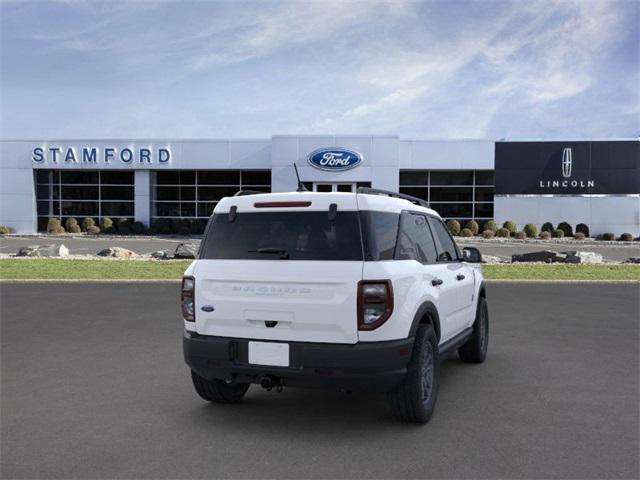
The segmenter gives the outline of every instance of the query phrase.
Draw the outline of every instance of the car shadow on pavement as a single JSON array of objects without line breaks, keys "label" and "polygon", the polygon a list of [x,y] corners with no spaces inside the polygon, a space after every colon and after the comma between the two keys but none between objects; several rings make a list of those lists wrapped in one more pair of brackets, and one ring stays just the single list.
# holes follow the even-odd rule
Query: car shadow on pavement
[{"label": "car shadow on pavement", "polygon": [[[204,402],[193,406],[189,411],[189,416],[192,421],[201,425],[209,423],[213,427],[239,427],[260,433],[266,430],[276,430],[281,433],[312,431],[317,435],[322,433],[335,434],[336,429],[354,427],[358,427],[360,433],[365,428],[372,431],[392,429],[397,430],[405,430],[415,428],[416,424],[400,422],[394,419],[386,402],[386,395],[378,393],[355,392],[349,393],[319,389],[285,388],[281,393],[274,390],[268,392],[257,385],[252,385],[244,399],[240,403],[233,405],[223,405]],[[446,404],[450,381],[465,382],[465,375],[475,375],[468,365],[462,363],[457,356],[451,356],[443,360],[442,365],[438,403],[432,422],[438,417],[441,404]]]}]

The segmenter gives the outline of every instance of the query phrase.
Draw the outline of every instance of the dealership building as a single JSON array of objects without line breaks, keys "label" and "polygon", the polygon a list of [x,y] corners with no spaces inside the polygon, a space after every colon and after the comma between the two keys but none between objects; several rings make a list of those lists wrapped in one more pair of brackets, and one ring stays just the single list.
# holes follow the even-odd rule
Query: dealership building
[{"label": "dealership building", "polygon": [[45,230],[49,218],[128,218],[148,224],[159,218],[207,219],[218,200],[242,189],[269,192],[294,191],[297,185],[293,163],[297,165],[302,180],[309,190],[349,192],[363,186],[404,193],[424,199],[445,218],[506,221],[514,220],[520,229],[524,224],[567,221],[574,226],[579,223],[587,223],[593,235],[606,232],[640,234],[640,143],[639,139],[560,141],[512,141],[466,140],[437,141],[407,140],[391,135],[276,135],[269,139],[225,140],[7,140],[0,142],[0,223],[27,234]]}]

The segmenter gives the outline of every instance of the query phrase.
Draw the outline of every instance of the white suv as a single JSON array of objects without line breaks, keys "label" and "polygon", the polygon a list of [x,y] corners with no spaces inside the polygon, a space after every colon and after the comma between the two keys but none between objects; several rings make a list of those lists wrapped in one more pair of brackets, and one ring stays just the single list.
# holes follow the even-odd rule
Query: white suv
[{"label": "white suv", "polygon": [[181,302],[185,329],[183,344],[185,361],[191,369],[193,383],[198,394],[210,402],[237,403],[252,383],[279,390],[284,386],[319,386],[346,390],[386,391],[393,414],[401,420],[425,423],[431,418],[438,391],[440,357],[457,349],[462,362],[483,363],[488,346],[488,312],[478,249],[465,248],[462,256],[439,215],[419,199],[380,190],[360,188],[357,193],[323,193],[301,192],[261,194],[246,191],[219,201],[207,226],[198,257],[184,273]]}]

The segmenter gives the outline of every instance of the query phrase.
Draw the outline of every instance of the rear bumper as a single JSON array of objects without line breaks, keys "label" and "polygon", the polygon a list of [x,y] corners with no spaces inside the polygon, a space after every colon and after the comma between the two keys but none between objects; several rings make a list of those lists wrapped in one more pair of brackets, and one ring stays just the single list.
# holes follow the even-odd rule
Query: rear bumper
[{"label": "rear bumper", "polygon": [[222,379],[245,383],[259,383],[264,376],[271,376],[285,386],[318,387],[370,391],[388,391],[400,383],[405,376],[413,345],[413,337],[399,340],[351,344],[332,344],[322,343],[288,342],[290,347],[290,367],[280,367],[253,365],[248,363],[248,339],[208,336],[185,331],[183,338],[184,359],[191,369],[201,376],[208,379]]}]

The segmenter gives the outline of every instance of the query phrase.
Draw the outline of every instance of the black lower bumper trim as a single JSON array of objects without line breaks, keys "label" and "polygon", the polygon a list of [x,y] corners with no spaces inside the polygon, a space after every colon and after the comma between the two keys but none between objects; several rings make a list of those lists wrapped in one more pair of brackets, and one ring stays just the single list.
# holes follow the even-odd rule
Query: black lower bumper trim
[{"label": "black lower bumper trim", "polygon": [[323,387],[353,390],[380,391],[388,391],[400,383],[405,376],[413,345],[413,337],[399,340],[379,342],[364,342],[351,345],[343,344],[288,342],[290,354],[290,367],[280,367],[248,364],[248,339],[244,339],[198,335],[198,334],[186,331],[183,338],[184,360],[194,372],[207,379],[219,379],[247,383],[259,383],[264,376],[276,377],[284,386]]}]

